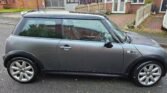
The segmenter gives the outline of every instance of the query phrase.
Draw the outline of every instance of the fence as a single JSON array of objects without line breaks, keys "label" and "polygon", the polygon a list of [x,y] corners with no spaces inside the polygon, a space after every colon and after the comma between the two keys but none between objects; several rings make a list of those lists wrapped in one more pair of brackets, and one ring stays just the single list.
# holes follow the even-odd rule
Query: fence
[{"label": "fence", "polygon": [[135,23],[135,27],[139,26],[149,15],[150,17],[152,4],[148,4],[146,5],[141,7],[137,10],[136,15]]},{"label": "fence", "polygon": [[101,12],[104,13],[106,12],[106,4],[104,3],[91,3],[93,4],[81,5],[77,6],[75,9],[75,11],[80,12],[84,12],[97,13]]}]

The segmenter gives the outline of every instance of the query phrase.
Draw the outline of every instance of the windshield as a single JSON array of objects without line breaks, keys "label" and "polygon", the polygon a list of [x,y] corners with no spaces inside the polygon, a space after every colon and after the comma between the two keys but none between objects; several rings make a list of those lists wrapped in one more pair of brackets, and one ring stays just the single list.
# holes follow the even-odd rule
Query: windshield
[{"label": "windshield", "polygon": [[115,23],[111,21],[107,18],[108,20],[107,21],[112,28],[112,29],[118,37],[122,39],[124,42],[126,39],[126,35],[124,31],[121,31],[123,30],[119,28]]}]

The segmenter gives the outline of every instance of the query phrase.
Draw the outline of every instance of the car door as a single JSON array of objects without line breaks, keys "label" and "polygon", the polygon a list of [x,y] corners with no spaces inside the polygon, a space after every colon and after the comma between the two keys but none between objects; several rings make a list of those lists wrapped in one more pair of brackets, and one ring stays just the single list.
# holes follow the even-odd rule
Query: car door
[{"label": "car door", "polygon": [[[85,72],[102,73],[119,73],[121,70],[123,63],[123,49],[121,45],[117,43],[115,43],[105,26],[103,24],[101,20],[89,20],[69,19],[63,19],[63,39],[60,41],[58,49],[58,53],[59,57],[58,57],[60,64],[61,65],[59,69],[61,69],[63,71]],[[105,44],[106,43],[104,42],[108,40],[112,41],[113,47],[111,48],[104,47]]]}]

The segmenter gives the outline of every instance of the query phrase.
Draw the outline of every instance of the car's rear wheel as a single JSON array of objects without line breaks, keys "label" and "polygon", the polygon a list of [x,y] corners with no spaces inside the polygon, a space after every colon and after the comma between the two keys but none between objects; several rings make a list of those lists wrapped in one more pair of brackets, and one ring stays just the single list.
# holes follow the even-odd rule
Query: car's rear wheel
[{"label": "car's rear wheel", "polygon": [[159,63],[155,61],[147,61],[149,62],[145,62],[141,64],[140,64],[134,69],[133,78],[136,84],[140,86],[149,87],[154,85],[161,79],[164,69],[162,65],[162,64]]},{"label": "car's rear wheel", "polygon": [[7,69],[10,76],[15,80],[21,83],[26,83],[34,81],[37,77],[38,75],[38,69],[36,65],[37,64],[35,64],[29,59],[21,57],[17,57],[12,59],[11,59],[7,65]]}]

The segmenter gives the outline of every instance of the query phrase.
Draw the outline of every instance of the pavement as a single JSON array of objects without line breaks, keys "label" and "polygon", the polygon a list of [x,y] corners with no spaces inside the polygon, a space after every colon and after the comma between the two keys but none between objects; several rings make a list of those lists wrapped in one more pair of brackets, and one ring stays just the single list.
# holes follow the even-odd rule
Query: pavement
[{"label": "pavement", "polygon": [[132,23],[135,19],[135,14],[110,14],[112,15],[108,15],[108,18],[114,22],[115,23],[122,28],[123,28],[128,24]]},{"label": "pavement", "polygon": [[[8,24],[0,23],[0,93],[166,93],[167,89],[167,76],[166,76],[156,85],[152,87],[146,88],[139,87],[133,84],[129,79],[121,78],[114,78],[98,77],[78,76],[58,75],[41,75],[39,79],[36,82],[27,84],[22,84],[18,83],[11,79],[7,73],[7,72],[3,65],[2,55],[4,54],[4,50],[5,42],[6,39],[10,34],[14,28],[15,25],[14,24]],[[5,19],[1,17],[0,18],[0,22],[5,21],[10,23],[14,23],[16,24],[18,21],[10,19]]]},{"label": "pavement", "polygon": [[19,13],[0,13],[0,17],[11,18],[16,18],[17,19],[21,17],[21,14]]}]

